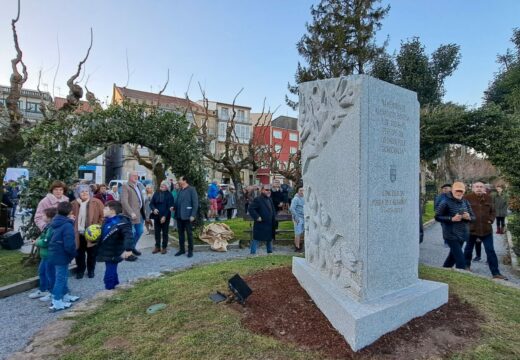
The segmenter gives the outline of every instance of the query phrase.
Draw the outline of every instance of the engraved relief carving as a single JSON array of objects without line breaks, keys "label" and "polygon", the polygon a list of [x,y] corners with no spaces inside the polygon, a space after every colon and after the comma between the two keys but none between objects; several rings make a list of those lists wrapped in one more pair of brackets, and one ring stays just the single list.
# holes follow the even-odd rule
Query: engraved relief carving
[{"label": "engraved relief carving", "polygon": [[330,86],[314,86],[310,95],[302,96],[300,104],[301,108],[299,122],[301,133],[300,139],[302,144],[302,149],[306,149],[302,152],[303,160],[303,173],[305,174],[311,160],[317,158],[336,130],[340,126],[344,119],[349,113],[349,109],[353,104],[354,92],[352,84],[348,82],[347,78],[341,78],[336,87],[331,89]]},{"label": "engraved relief carving", "polygon": [[326,208],[326,205],[318,200],[319,196],[312,186],[307,186],[305,190],[306,204],[305,224],[306,254],[307,261],[315,266],[326,274],[331,279],[336,281],[339,285],[358,296],[361,288],[361,278],[360,271],[361,263],[356,257],[353,251],[351,242],[346,238],[346,234],[340,234]]}]

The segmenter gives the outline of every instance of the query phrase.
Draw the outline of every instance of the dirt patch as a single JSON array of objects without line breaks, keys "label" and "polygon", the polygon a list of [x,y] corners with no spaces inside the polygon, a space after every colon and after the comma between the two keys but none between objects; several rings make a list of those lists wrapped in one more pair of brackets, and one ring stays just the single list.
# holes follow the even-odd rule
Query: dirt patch
[{"label": "dirt patch", "polygon": [[330,358],[353,359],[394,359],[404,360],[438,358],[443,358],[474,345],[480,336],[480,325],[484,319],[473,306],[450,294],[448,303],[422,317],[414,319],[396,330],[381,337],[378,341],[356,353],[352,351],[342,336],[336,331],[314,303],[292,274],[291,269],[287,267],[255,273],[245,279],[254,292],[248,299],[245,307],[235,304],[230,305],[243,314],[242,325],[253,332],[274,337],[282,341],[296,344],[303,349],[321,351]]},{"label": "dirt patch", "polygon": [[105,341],[103,345],[104,348],[110,350],[122,350],[131,347],[131,342],[124,338],[119,336],[115,336],[117,337],[112,337]]}]

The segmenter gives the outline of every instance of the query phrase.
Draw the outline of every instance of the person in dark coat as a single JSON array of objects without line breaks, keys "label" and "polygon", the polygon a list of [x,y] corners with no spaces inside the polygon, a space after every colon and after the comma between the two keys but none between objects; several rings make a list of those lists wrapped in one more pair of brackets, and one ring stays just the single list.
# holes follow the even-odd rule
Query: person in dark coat
[{"label": "person in dark coat", "polygon": [[464,197],[470,204],[475,214],[476,220],[470,225],[470,235],[465,247],[464,252],[467,267],[470,268],[473,249],[479,239],[484,246],[490,271],[494,279],[508,280],[500,273],[497,255],[494,249],[493,240],[493,233],[492,224],[495,219],[495,210],[493,201],[487,193],[485,186],[482,182],[475,182],[472,186],[472,193]]},{"label": "person in dark coat", "polygon": [[189,179],[185,176],[181,176],[179,179],[179,183],[180,189],[178,193],[174,208],[179,237],[179,250],[174,256],[179,256],[185,253],[185,233],[187,234],[188,240],[188,257],[193,257],[193,243],[192,224],[195,220],[197,215],[199,205],[198,196],[196,190],[189,185]]},{"label": "person in dark coat", "polygon": [[450,252],[442,267],[452,268],[454,264],[459,269],[466,269],[466,263],[462,249],[463,243],[469,239],[469,223],[475,220],[475,216],[469,203],[463,198],[465,190],[465,185],[461,182],[454,182],[451,193],[447,193],[445,199],[441,202],[436,210],[435,219],[444,225],[442,228],[444,240],[450,248]]},{"label": "person in dark coat", "polygon": [[[161,252],[161,254],[166,254],[167,252],[169,226],[171,218],[171,211],[174,205],[174,199],[169,190],[169,184],[167,181],[163,181],[160,186],[160,190],[154,193],[150,202],[151,217],[154,222],[155,248],[152,252],[154,254]],[[162,233],[162,250],[161,247],[161,231]]]},{"label": "person in dark coat", "polygon": [[48,261],[50,265],[54,266],[55,272],[55,280],[52,292],[52,306],[49,308],[54,311],[62,310],[71,306],[71,303],[79,299],[79,297],[70,295],[68,287],[68,268],[69,264],[76,255],[76,245],[74,227],[74,221],[68,217],[72,212],[72,204],[67,201],[58,203],[57,208],[58,215],[54,217],[50,224],[52,231],[52,235],[48,245]]},{"label": "person in dark coat", "polygon": [[106,203],[104,209],[104,215],[105,219],[102,228],[102,232],[98,247],[97,262],[105,262],[105,270],[104,279],[105,289],[110,290],[114,289],[119,283],[117,269],[118,264],[125,258],[132,255],[132,251],[134,247],[134,242],[133,227],[130,218],[122,215],[123,209],[119,201],[112,200]]},{"label": "person in dark coat", "polygon": [[256,197],[249,206],[249,214],[254,221],[253,230],[253,238],[250,250],[251,254],[256,254],[256,250],[260,241],[265,241],[266,245],[267,253],[272,253],[272,242],[275,237],[276,223],[276,212],[275,207],[271,198],[271,190],[270,185],[263,185],[262,187],[260,196]]}]

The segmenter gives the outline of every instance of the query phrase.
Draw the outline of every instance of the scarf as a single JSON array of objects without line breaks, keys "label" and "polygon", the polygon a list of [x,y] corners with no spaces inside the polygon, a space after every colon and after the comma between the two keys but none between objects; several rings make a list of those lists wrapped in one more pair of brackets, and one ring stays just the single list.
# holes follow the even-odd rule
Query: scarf
[{"label": "scarf", "polygon": [[87,206],[90,199],[85,200],[87,201],[82,201],[82,200],[78,198],[77,201],[80,205],[79,213],[78,216],[77,220],[78,226],[78,231],[80,234],[84,234],[87,223]]}]

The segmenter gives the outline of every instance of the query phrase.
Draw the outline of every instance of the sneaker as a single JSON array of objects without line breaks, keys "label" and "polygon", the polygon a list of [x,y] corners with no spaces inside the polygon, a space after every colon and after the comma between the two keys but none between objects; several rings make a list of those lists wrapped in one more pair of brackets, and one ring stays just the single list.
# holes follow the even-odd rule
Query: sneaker
[{"label": "sneaker", "polygon": [[187,255],[188,259],[189,258],[193,257],[193,252],[191,251],[189,251]]},{"label": "sneaker", "polygon": [[508,279],[508,278],[500,274],[496,274],[498,275],[493,275],[493,279],[505,280],[506,282]]},{"label": "sneaker", "polygon": [[166,254],[167,253],[167,249],[165,248],[164,247],[161,251],[161,254]]},{"label": "sneaker", "polygon": [[66,302],[62,300],[54,300],[53,298],[52,303],[52,305],[48,308],[52,311],[58,311],[66,309],[70,307],[71,307],[72,304],[70,302]]},{"label": "sneaker", "polygon": [[180,250],[173,256],[179,256],[185,254],[185,251],[181,250]]},{"label": "sneaker", "polygon": [[35,299],[47,296],[48,295],[50,295],[51,294],[47,291],[42,291],[38,290],[34,292],[33,291],[30,295],[29,293],[29,298],[31,299]]},{"label": "sneaker", "polygon": [[152,254],[156,254],[160,252],[161,251],[160,248],[156,247],[152,250]]},{"label": "sneaker", "polygon": [[65,294],[63,298],[63,301],[69,303],[71,303],[77,301],[79,298],[79,296],[69,295],[71,294]]},{"label": "sneaker", "polygon": [[49,293],[49,294],[38,299],[43,302],[47,302],[51,300],[52,300],[52,294]]},{"label": "sneaker", "polygon": [[474,261],[478,261],[476,262],[481,261],[481,257],[477,256],[472,260]]},{"label": "sneaker", "polygon": [[133,255],[137,256],[141,256],[142,254],[141,252],[136,249],[133,249],[132,251]]},{"label": "sneaker", "polygon": [[132,255],[128,256],[125,260],[128,261],[135,261],[139,258],[135,257],[137,256]]}]

